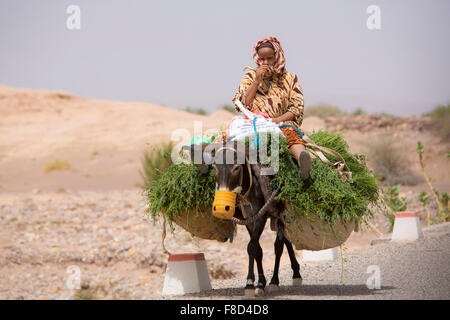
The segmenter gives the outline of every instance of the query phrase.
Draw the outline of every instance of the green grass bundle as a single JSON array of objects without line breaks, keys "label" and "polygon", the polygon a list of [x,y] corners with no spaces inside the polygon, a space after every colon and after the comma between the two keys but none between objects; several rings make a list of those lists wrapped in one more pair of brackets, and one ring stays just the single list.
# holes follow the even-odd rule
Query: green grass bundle
[{"label": "green grass bundle", "polygon": [[[352,173],[352,182],[342,182],[337,171],[319,159],[313,161],[311,169],[311,180],[306,181],[300,180],[298,167],[287,148],[285,139],[280,139],[280,167],[272,182],[276,185],[282,186],[280,192],[276,199],[282,199],[296,210],[297,216],[308,216],[311,220],[318,219],[334,224],[339,217],[343,223],[352,219],[358,220],[367,213],[367,208],[370,203],[375,203],[378,198],[378,187],[374,176],[367,168],[364,155],[350,154],[348,150],[348,145],[339,133],[329,133],[325,131],[320,131],[309,136],[316,144],[334,150],[343,157],[347,166]],[[330,162],[334,163],[340,160],[335,157],[324,153]]]},{"label": "green grass bundle", "polygon": [[189,232],[194,236],[205,239],[216,240],[220,242],[231,241],[236,233],[236,226],[229,221],[221,220],[215,217],[212,213],[212,204],[214,199],[215,189],[215,179],[214,170],[210,170],[208,174],[203,175],[194,164],[171,164],[159,178],[147,186],[147,197],[149,204],[147,211],[152,216],[154,223],[163,215],[169,223],[172,234],[174,231],[174,222]]},{"label": "green grass bundle", "polygon": [[[288,149],[284,137],[279,138],[279,169],[272,180],[272,184],[281,188],[276,198],[283,200],[288,204],[290,208],[295,208],[295,214],[299,217],[306,217],[312,221],[318,219],[333,225],[336,221],[345,222],[353,219],[359,221],[362,216],[369,213],[367,209],[368,205],[377,201],[378,197],[378,187],[372,173],[368,171],[363,155],[349,154],[348,146],[340,134],[333,134],[322,130],[309,136],[317,145],[329,148],[339,153],[344,159],[348,168],[352,173],[352,182],[342,182],[336,170],[324,163],[319,158],[313,161],[311,171],[312,180],[304,182],[299,176],[299,170]],[[208,216],[215,229],[219,224],[225,230],[230,230],[223,220],[216,219],[211,213],[211,207],[214,199],[215,187],[215,180],[214,169],[210,169],[209,173],[203,175],[194,164],[171,164],[164,173],[147,188],[147,195],[149,203],[148,211],[156,221],[162,213],[169,222],[173,230],[172,223],[184,215],[200,214],[204,217]],[[333,163],[339,160],[333,156],[326,153],[327,158]],[[270,134],[260,135],[260,138],[270,140]],[[246,139],[245,144],[251,143],[251,139]],[[270,157],[270,148],[267,153]]]},{"label": "green grass bundle", "polygon": [[148,190],[147,195],[149,202],[148,212],[150,212],[155,221],[162,212],[171,224],[179,215],[191,210],[198,211],[207,206],[212,206],[215,190],[215,178],[214,171],[210,170],[208,174],[203,175],[194,164],[174,164],[170,165],[160,178],[154,181]]}]

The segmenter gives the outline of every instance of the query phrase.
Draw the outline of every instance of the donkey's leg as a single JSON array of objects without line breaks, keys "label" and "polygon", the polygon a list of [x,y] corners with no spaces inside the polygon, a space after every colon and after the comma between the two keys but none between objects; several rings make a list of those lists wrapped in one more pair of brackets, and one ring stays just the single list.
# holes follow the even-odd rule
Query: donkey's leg
[{"label": "donkey's leg", "polygon": [[269,285],[268,290],[269,292],[273,292],[278,291],[279,287],[279,280],[278,276],[279,270],[280,260],[283,252],[284,246],[284,241],[277,235],[274,244],[274,248],[275,254],[276,256],[274,269],[272,278]]},{"label": "donkey's leg", "polygon": [[[254,248],[253,249],[254,245],[251,238],[250,240],[247,247],[247,251],[249,259],[247,282],[245,288],[245,296],[254,296],[255,287],[254,284],[255,279],[254,270],[254,253],[255,249]],[[252,232],[248,226],[247,227],[250,235],[250,239],[252,236]]]},{"label": "donkey's leg", "polygon": [[[247,278],[247,284],[245,288],[245,295],[247,296],[251,295],[251,290],[253,290],[253,294],[261,295],[264,294],[264,289],[266,285],[266,280],[264,274],[262,263],[263,255],[263,251],[259,243],[259,239],[261,235],[268,217],[264,216],[255,223],[247,227],[251,237],[251,239],[248,245],[247,249],[249,256],[249,272]],[[258,271],[258,285],[256,291],[253,284],[255,279],[254,272],[254,261],[256,260]]]},{"label": "donkey's leg", "polygon": [[257,263],[258,273],[258,285],[256,291],[255,289],[255,294],[258,296],[264,295],[264,290],[266,286],[266,279],[264,273],[262,262],[263,258],[263,251],[260,245],[259,240],[261,235],[263,231],[267,220],[267,216],[265,215],[259,219],[256,223],[253,236],[254,236],[254,240],[256,244],[256,252],[255,259]]},{"label": "donkey's leg", "polygon": [[255,227],[255,224],[245,225],[250,236],[250,240],[247,247],[247,251],[249,258],[249,265],[248,269],[247,282],[245,288],[245,296],[252,297],[255,295],[255,288],[254,283],[255,279],[254,268],[254,264],[258,249],[259,244],[255,236],[256,234]]},{"label": "donkey's leg", "polygon": [[291,263],[291,267],[293,271],[293,283],[292,281],[293,286],[300,286],[302,283],[302,278],[300,274],[300,266],[296,258],[294,250],[291,242],[285,237],[283,237],[284,243],[286,245],[290,259]]},{"label": "donkey's leg", "polygon": [[257,288],[255,291],[255,295],[259,296],[264,295],[264,291],[266,284],[266,279],[264,275],[264,272],[262,262],[263,256],[263,252],[262,248],[259,243],[259,238],[257,242],[257,249],[255,259],[257,263],[258,273],[258,283]]}]

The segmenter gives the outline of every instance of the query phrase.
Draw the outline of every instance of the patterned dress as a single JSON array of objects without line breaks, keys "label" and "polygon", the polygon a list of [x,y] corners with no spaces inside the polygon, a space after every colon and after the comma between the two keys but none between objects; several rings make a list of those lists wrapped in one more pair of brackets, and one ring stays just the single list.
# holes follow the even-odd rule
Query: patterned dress
[{"label": "patterned dress", "polygon": [[[286,64],[283,50],[281,45],[277,38],[273,37],[268,37],[257,42],[253,48],[253,58],[257,66],[260,66],[262,62],[258,54],[258,48],[265,43],[270,43],[275,52],[275,63],[271,68],[273,75],[269,78],[262,81],[257,89],[254,99],[251,104],[247,104],[245,100],[245,93],[251,85],[256,77],[256,71],[250,67],[243,68],[253,70],[245,74],[233,99],[232,100],[235,105],[236,100],[240,100],[246,108],[253,112],[259,111],[271,118],[279,117],[288,112],[294,113],[294,120],[290,121],[286,121],[281,123],[287,126],[280,128],[287,139],[287,145],[290,147],[295,144],[305,144],[297,130],[304,134],[300,129],[303,119],[304,102],[302,88],[297,76],[295,73],[287,71],[285,67]],[[222,137],[219,135],[213,142],[226,141],[226,134],[222,131]],[[240,111],[236,106],[236,111]]]},{"label": "patterned dress", "polygon": [[[303,120],[304,101],[301,86],[297,76],[292,72],[285,71],[280,74],[274,75],[271,79],[265,80],[259,85],[254,99],[250,105],[245,104],[245,95],[246,91],[250,86],[255,78],[256,72],[253,70],[245,74],[232,101],[234,104],[238,99],[252,112],[258,111],[265,114],[271,118],[279,117],[288,111],[293,113],[295,117],[293,121],[285,121],[281,124],[291,125],[304,134],[300,128]],[[281,130],[286,137],[288,147],[299,143],[304,145],[304,142],[296,130],[290,127],[282,127]],[[221,141],[225,141],[224,136]],[[239,111],[237,107],[234,108]]]}]

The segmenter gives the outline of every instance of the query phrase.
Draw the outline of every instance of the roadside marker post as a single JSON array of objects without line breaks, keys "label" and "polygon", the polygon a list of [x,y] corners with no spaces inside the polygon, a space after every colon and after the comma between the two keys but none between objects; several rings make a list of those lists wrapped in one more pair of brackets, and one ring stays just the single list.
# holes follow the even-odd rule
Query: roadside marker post
[{"label": "roadside marker post", "polygon": [[393,230],[391,240],[395,241],[402,240],[416,240],[422,238],[423,234],[419,218],[415,213],[411,212],[397,212],[395,218]]},{"label": "roadside marker post", "polygon": [[164,284],[162,292],[163,295],[180,295],[188,293],[195,293],[212,289],[204,255],[203,253],[188,253],[186,254],[174,254],[169,257],[166,270]]}]

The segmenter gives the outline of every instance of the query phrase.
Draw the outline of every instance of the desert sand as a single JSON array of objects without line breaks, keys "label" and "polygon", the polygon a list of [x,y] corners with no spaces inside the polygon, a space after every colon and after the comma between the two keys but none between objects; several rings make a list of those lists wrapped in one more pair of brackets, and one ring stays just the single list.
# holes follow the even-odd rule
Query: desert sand
[{"label": "desert sand", "polygon": [[[37,189],[44,191],[54,191],[61,188],[75,190],[112,189],[130,189],[142,181],[139,172],[144,152],[161,143],[170,141],[173,132],[178,129],[189,141],[190,135],[198,135],[194,129],[204,133],[209,129],[220,129],[226,126],[234,115],[224,110],[219,110],[207,116],[193,114],[185,111],[138,102],[114,102],[98,100],[89,100],[63,92],[37,91],[0,86],[0,192],[30,191]],[[57,160],[67,162],[71,167],[67,170],[56,170],[49,173],[44,172],[46,165]],[[315,128],[323,126],[323,121],[317,118],[306,122],[306,128]],[[175,137],[175,144],[182,141],[180,137]]]}]

